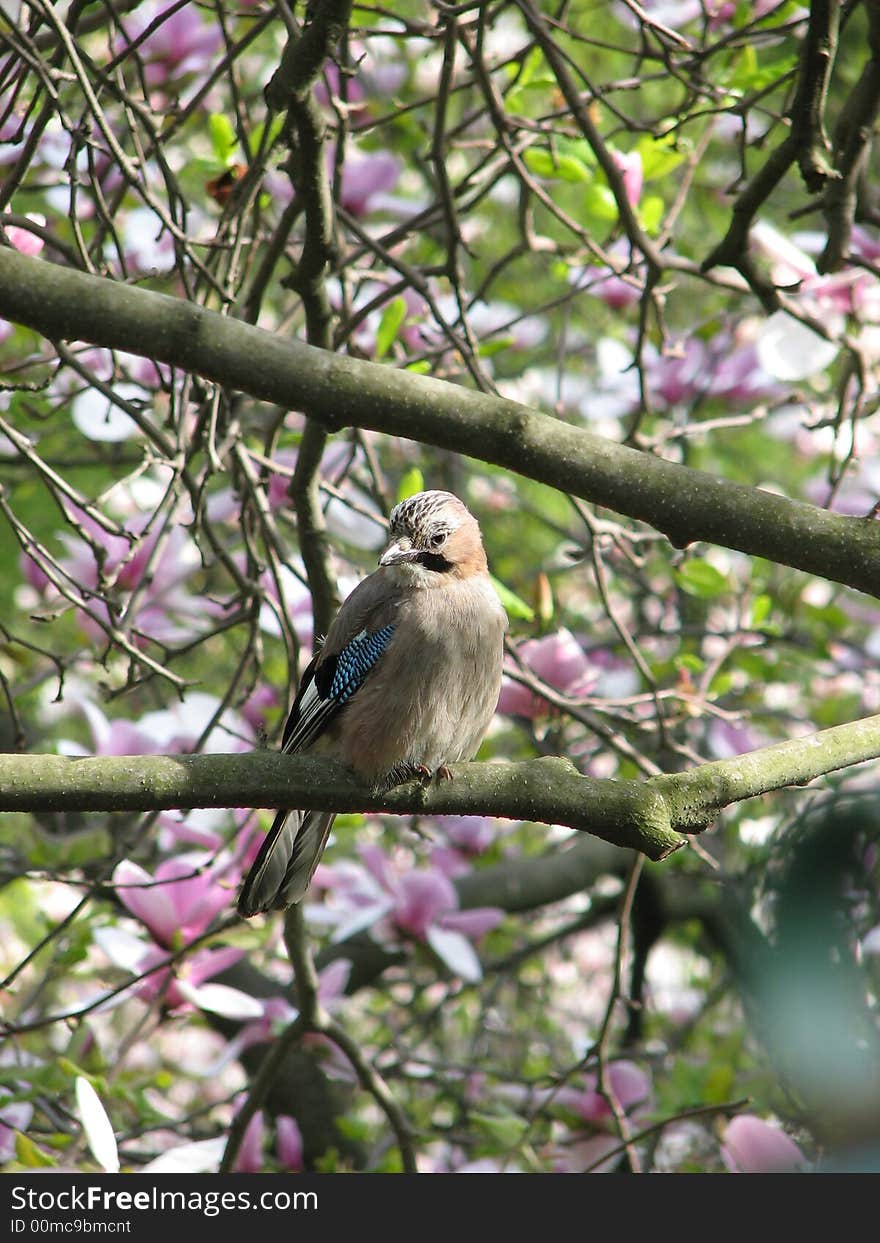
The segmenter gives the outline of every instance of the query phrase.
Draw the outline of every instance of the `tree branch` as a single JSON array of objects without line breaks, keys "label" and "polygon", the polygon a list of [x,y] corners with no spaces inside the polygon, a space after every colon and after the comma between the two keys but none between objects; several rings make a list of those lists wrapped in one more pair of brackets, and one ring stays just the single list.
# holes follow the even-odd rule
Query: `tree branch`
[{"label": "tree branch", "polygon": [[679,547],[701,539],[795,567],[875,595],[880,581],[880,532],[872,521],[840,515],[666,461],[603,438],[522,405],[425,376],[332,353],[289,340],[175,298],[130,287],[0,248],[0,314],[51,339],[82,340],[164,362],[288,408],[300,407],[331,430],[352,425],[428,443],[495,464],[653,525]]},{"label": "tree branch", "polygon": [[511,819],[567,824],[660,860],[685,842],[671,829],[663,800],[645,785],[634,781],[598,780],[582,776],[567,759],[545,758],[514,764],[477,764],[453,766],[454,781],[406,782],[383,793],[367,788],[343,765],[306,756],[289,757],[272,751],[247,754],[69,758],[50,755],[0,755],[0,811],[136,811],[204,807],[291,807],[348,812],[391,812],[395,814],[492,814]]},{"label": "tree branch", "polygon": [[50,755],[0,755],[0,811],[152,811],[176,808],[287,806],[341,812],[388,812],[394,814],[488,814],[504,818],[565,825],[659,861],[686,843],[680,832],[698,833],[727,805],[791,785],[802,784],[826,774],[880,756],[880,716],[875,716],[725,760],[708,763],[683,773],[663,775],[640,781],[586,778],[563,757],[546,757],[522,762],[456,765],[453,781],[406,782],[382,792],[365,787],[341,764],[308,756],[288,756],[273,752],[225,755],[127,756],[73,758]]},{"label": "tree branch", "polygon": [[834,162],[840,176],[827,184],[823,198],[823,210],[827,224],[827,244],[817,263],[817,270],[822,273],[837,271],[848,257],[853,223],[857,212],[859,181],[868,165],[874,129],[880,105],[880,4],[874,0],[865,5],[868,24],[868,42],[871,53],[858,80],[841,110],[835,131],[834,146]]},{"label": "tree branch", "polygon": [[700,267],[705,272],[718,265],[729,265],[738,269],[759,296],[767,309],[772,309],[770,288],[757,272],[748,254],[748,235],[755,215],[796,159],[809,193],[819,193],[830,179],[838,176],[828,159],[828,144],[824,126],[824,108],[830,76],[836,54],[840,7],[837,0],[812,0],[807,32],[802,47],[798,86],[791,109],[791,128],[785,139],[774,150],[761,168],[739,195],[734,205],[728,232]]}]

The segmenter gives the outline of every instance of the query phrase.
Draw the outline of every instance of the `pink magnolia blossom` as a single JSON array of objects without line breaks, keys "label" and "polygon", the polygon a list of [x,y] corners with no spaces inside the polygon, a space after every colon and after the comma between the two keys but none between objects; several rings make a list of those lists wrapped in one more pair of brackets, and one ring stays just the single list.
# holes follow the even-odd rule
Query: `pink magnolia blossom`
[{"label": "pink magnolia blossom", "polygon": [[[7,225],[4,230],[10,245],[24,255],[34,256],[40,253],[44,246],[44,240],[29,229],[19,226]],[[45,227],[46,223],[45,217],[38,213],[28,213],[28,219],[41,226]]]},{"label": "pink magnolia blossom", "polygon": [[[592,1126],[603,1129],[612,1124],[613,1113],[606,1098],[598,1091],[598,1077],[592,1073],[585,1076],[582,1088],[564,1087],[553,1097],[554,1101]],[[651,1094],[651,1081],[648,1075],[631,1061],[621,1060],[610,1064],[607,1071],[607,1085],[619,1108],[627,1113],[648,1102]]]},{"label": "pink magnolia blossom", "polygon": [[230,709],[221,711],[221,700],[204,692],[193,692],[174,702],[167,708],[147,713],[134,723],[123,718],[108,719],[99,706],[87,697],[87,692],[74,689],[66,701],[84,716],[92,734],[93,744],[90,749],[68,740],[59,741],[59,752],[70,755],[106,755],[188,753],[197,748],[208,753],[252,750],[254,736],[244,719]]},{"label": "pink magnolia blossom", "polygon": [[[202,1008],[218,1009],[214,1006],[199,1007],[199,989],[209,980],[227,970],[244,956],[244,951],[235,947],[207,948],[200,949],[170,964],[168,949],[150,942],[138,942],[114,929],[103,930],[105,935],[95,935],[95,940],[113,962],[141,977],[132,987],[132,992],[148,1004],[159,1003],[169,1011],[180,1013]],[[114,1000],[122,1000],[122,994]]]},{"label": "pink magnolia blossom", "polygon": [[[750,232],[751,247],[768,260],[773,281],[787,289],[788,295],[801,310],[825,330],[825,336],[785,310],[777,310],[766,322],[758,342],[758,352],[764,367],[782,380],[801,380],[823,370],[833,362],[839,351],[839,340],[849,316],[874,325],[880,321],[880,282],[873,273],[861,267],[849,267],[827,274],[817,272],[814,261],[805,249],[764,221],[757,221]],[[861,231],[856,238],[856,244],[870,245],[870,239]],[[804,243],[812,243],[809,234]]]},{"label": "pink magnolia blossom", "polygon": [[151,27],[155,20],[159,22],[139,46],[138,55],[144,63],[146,80],[149,86],[163,86],[187,73],[207,69],[222,47],[222,34],[218,23],[205,22],[202,18],[200,6],[189,3],[177,6],[176,11],[170,12],[174,5],[149,3],[137,6],[131,17],[124,22],[126,38],[120,41],[120,52]]},{"label": "pink magnolia blossom", "polygon": [[436,820],[436,825],[451,846],[464,855],[475,856],[484,852],[496,839],[498,831],[497,821],[490,817],[474,815],[454,816],[442,816]]},{"label": "pink magnolia blossom", "polygon": [[594,1134],[564,1144],[553,1150],[553,1172],[561,1174],[602,1173],[612,1172],[620,1162],[620,1138],[611,1134]]},{"label": "pink magnolia blossom", "polygon": [[852,229],[850,245],[851,254],[874,263],[880,258],[880,242],[865,229],[855,224]]},{"label": "pink magnolia blossom", "polygon": [[266,683],[261,683],[255,687],[239,709],[242,716],[255,733],[265,729],[269,715],[279,706],[279,696],[275,689]]},{"label": "pink magnolia blossom", "polygon": [[[139,514],[125,522],[126,535],[111,535],[86,513],[77,509],[74,515],[92,543],[65,530],[59,537],[68,552],[59,562],[67,578],[88,601],[88,607],[77,611],[77,618],[84,632],[97,640],[105,636],[104,626],[115,625],[115,619],[100,592],[117,597],[121,606],[136,592],[134,613],[126,619],[129,626],[161,643],[171,643],[191,638],[205,629],[211,618],[222,615],[222,608],[202,595],[191,593],[189,581],[202,565],[198,551],[187,532],[178,524],[166,532],[143,532],[148,516]],[[33,586],[52,597],[55,593],[39,563],[23,556],[22,569]],[[94,549],[101,548],[102,559],[100,565]]]},{"label": "pink magnolia blossom", "polygon": [[[490,1157],[482,1157],[470,1160],[464,1150],[460,1147],[443,1143],[428,1150],[420,1160],[420,1169],[424,1172],[431,1172],[437,1174],[502,1174],[506,1169],[498,1159]],[[512,1172],[515,1167],[510,1167]]]},{"label": "pink magnolia blossom", "polygon": [[220,912],[229,906],[232,892],[230,884],[223,882],[216,868],[205,864],[203,856],[178,856],[159,863],[154,878],[137,864],[129,860],[122,860],[114,870],[112,881],[122,902],[145,926],[158,944],[166,948],[178,948],[189,943],[205,932]]},{"label": "pink magnolia blossom", "polygon": [[[399,180],[402,169],[400,162],[390,153],[381,151],[373,153],[360,152],[355,149],[348,152],[342,170],[341,191],[340,195],[342,206],[354,216],[361,217],[376,207],[381,206],[381,196],[394,188]],[[332,153],[328,153],[328,159],[332,159]]]},{"label": "pink magnolia blossom", "polygon": [[803,1169],[808,1164],[799,1146],[780,1128],[753,1115],[738,1115],[728,1124],[725,1130],[721,1153],[724,1163],[731,1172],[750,1173],[792,1172]]},{"label": "pink magnolia blossom", "polygon": [[257,1110],[253,1115],[247,1125],[237,1155],[235,1163],[235,1171],[239,1173],[259,1174],[264,1172],[264,1159],[263,1154],[266,1132],[263,1110]]},{"label": "pink magnolia blossom", "polygon": [[[250,999],[260,1010],[259,1016],[247,1019],[239,1031],[227,1044],[221,1056],[211,1067],[211,1075],[216,1076],[231,1062],[239,1058],[244,1050],[254,1045],[269,1043],[297,1018],[299,1012],[282,995],[259,999]],[[318,979],[318,999],[326,1011],[332,1014],[341,1008],[345,1000],[347,985],[352,963],[344,958],[336,958],[320,971]],[[325,1072],[335,1078],[351,1080],[353,1072],[347,1059],[334,1042],[319,1034],[308,1034],[303,1039],[304,1045],[321,1050],[324,1056],[322,1064]]]},{"label": "pink magnolia blossom", "polygon": [[707,735],[710,750],[713,756],[723,759],[743,754],[757,749],[766,743],[761,734],[749,725],[719,718],[713,718],[708,726]]},{"label": "pink magnolia blossom", "polygon": [[637,150],[629,153],[612,150],[611,155],[614,163],[621,174],[624,188],[628,202],[634,207],[638,205],[641,195],[643,183],[643,172],[641,156]]},{"label": "pink magnolia blossom", "polygon": [[326,108],[332,107],[333,100],[343,101],[351,120],[367,116],[368,110],[365,106],[361,106],[365,98],[364,84],[358,77],[346,74],[344,92],[339,66],[329,60],[325,65],[321,78],[315,83],[314,90],[315,99]]},{"label": "pink magnolia blossom", "polygon": [[275,1122],[276,1130],[276,1151],[280,1165],[290,1172],[302,1172],[304,1168],[304,1146],[301,1131],[295,1119],[288,1115],[278,1115]]},{"label": "pink magnolia blossom", "polygon": [[[538,639],[525,641],[519,645],[518,654],[523,665],[550,686],[573,698],[585,696],[594,687],[599,672],[587,657],[581,646],[569,630],[563,628],[553,634]],[[504,677],[497,710],[502,714],[533,719],[549,712],[547,702],[527,688],[510,678]]]},{"label": "pink magnolia blossom", "polygon": [[457,894],[449,878],[436,870],[410,869],[401,873],[392,868],[389,859],[378,846],[364,846],[360,852],[367,869],[392,898],[388,914],[391,922],[398,931],[418,940],[428,940],[434,927],[457,931],[474,940],[497,925],[503,917],[503,912],[496,908],[475,908],[460,912]]},{"label": "pink magnolia blossom", "polygon": [[[721,26],[730,21],[736,13],[737,5],[730,0],[642,0],[642,8],[659,24],[676,29],[696,21],[702,22],[707,21],[710,28]],[[779,0],[754,0],[749,9],[749,19],[754,22],[778,6]],[[619,21],[632,27],[638,26],[639,20],[630,7],[619,4],[614,6]]]},{"label": "pink magnolia blossom", "polygon": [[646,353],[645,358],[648,390],[653,405],[660,409],[688,406],[698,400],[712,398],[735,407],[747,406],[779,396],[783,391],[778,382],[764,370],[755,343],[748,341],[739,343],[730,333],[722,332],[707,341],[690,336],[676,348],[670,348],[662,355]]},{"label": "pink magnolia blossom", "polygon": [[[570,274],[569,280],[582,292],[597,297],[612,309],[619,310],[636,304],[644,293],[643,270],[636,268],[634,272],[627,271],[626,276],[620,275],[617,267],[599,265],[574,269]],[[620,254],[620,269],[623,270],[628,261]]]},{"label": "pink magnolia blossom", "polygon": [[[248,1023],[234,1040],[238,1052],[251,1045],[268,1042],[297,1018],[298,1011],[281,995],[264,999],[261,1003],[263,1010],[261,1017]],[[318,999],[324,1008],[331,1014],[339,1009],[345,997],[345,991],[351,971],[351,961],[338,957],[321,970],[318,976]]]},{"label": "pink magnolia blossom", "polygon": [[158,840],[161,851],[176,855],[182,850],[194,849],[214,854],[222,848],[226,840],[230,816],[237,824],[251,815],[250,809],[233,810],[204,808],[206,809],[191,809],[185,812],[175,811],[163,812],[157,817]]},{"label": "pink magnolia blossom", "polygon": [[471,981],[482,977],[479,962],[471,944],[502,921],[503,910],[488,907],[460,910],[457,893],[449,877],[438,869],[405,869],[394,864],[380,847],[368,844],[360,849],[363,866],[347,863],[332,866],[320,865],[313,884],[333,895],[334,905],[315,912],[323,921],[336,923],[335,940],[342,940],[369,927],[390,940],[410,939],[427,943],[454,974]]}]

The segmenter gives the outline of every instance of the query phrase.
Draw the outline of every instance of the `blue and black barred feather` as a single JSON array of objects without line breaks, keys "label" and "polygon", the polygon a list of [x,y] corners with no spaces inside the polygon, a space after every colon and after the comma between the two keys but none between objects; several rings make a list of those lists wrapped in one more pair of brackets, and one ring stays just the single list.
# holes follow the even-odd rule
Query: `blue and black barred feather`
[{"label": "blue and black barred feather", "polygon": [[372,633],[363,631],[338,652],[312,662],[303,678],[299,693],[286,726],[283,742],[283,750],[288,753],[299,751],[319,736],[330,719],[340,711],[360,687],[387,647],[395,631],[395,626],[389,624]]},{"label": "blue and black barred feather", "polygon": [[321,696],[334,701],[341,707],[354,694],[386,648],[396,628],[389,624],[373,633],[363,632],[338,653],[328,659],[316,674],[316,685]]}]

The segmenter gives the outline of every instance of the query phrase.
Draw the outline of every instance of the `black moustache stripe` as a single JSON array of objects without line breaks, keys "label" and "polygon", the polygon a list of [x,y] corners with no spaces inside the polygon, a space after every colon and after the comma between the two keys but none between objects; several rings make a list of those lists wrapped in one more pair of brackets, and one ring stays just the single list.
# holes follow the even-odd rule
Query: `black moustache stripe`
[{"label": "black moustache stripe", "polygon": [[438,573],[444,573],[450,571],[453,563],[438,554],[431,553],[426,551],[419,554],[416,560],[418,563],[428,569]]}]

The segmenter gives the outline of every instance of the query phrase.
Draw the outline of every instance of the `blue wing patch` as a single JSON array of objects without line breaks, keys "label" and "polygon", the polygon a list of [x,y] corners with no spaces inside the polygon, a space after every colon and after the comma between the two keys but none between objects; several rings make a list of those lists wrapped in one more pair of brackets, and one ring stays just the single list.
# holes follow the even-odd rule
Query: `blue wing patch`
[{"label": "blue wing patch", "polygon": [[386,648],[396,628],[389,624],[373,633],[362,632],[337,654],[336,663],[327,697],[341,706],[354,694]]},{"label": "blue wing patch", "polygon": [[305,675],[285,729],[282,749],[288,753],[293,753],[306,747],[321,734],[329,721],[352,697],[386,649],[395,631],[395,625],[387,625],[372,633],[363,630],[340,651],[321,662],[313,661]]}]

